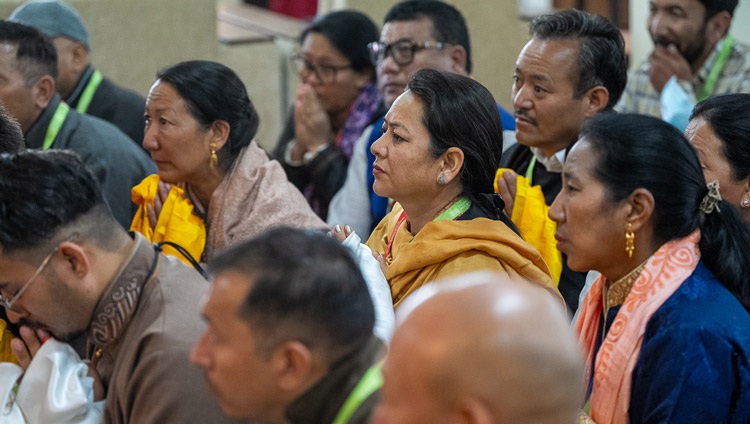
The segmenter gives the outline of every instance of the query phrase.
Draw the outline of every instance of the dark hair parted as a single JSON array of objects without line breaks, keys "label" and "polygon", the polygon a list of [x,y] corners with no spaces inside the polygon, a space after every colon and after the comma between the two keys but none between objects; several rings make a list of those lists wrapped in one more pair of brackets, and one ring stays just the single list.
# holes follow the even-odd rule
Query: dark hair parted
[{"label": "dark hair parted", "polygon": [[55,47],[47,37],[35,28],[22,24],[5,20],[1,20],[0,25],[0,43],[16,45],[16,62],[14,66],[23,76],[27,87],[31,86],[43,76],[48,75],[56,79],[58,74],[57,61],[57,53]]},{"label": "dark hair parted", "polygon": [[373,81],[375,77],[375,70],[371,60],[367,45],[371,42],[377,41],[379,37],[379,30],[373,21],[361,12],[349,10],[331,12],[316,18],[302,31],[300,38],[300,43],[304,43],[305,38],[311,33],[319,34],[325,37],[333,46],[337,50],[348,59],[354,71],[371,71]]},{"label": "dark hair parted", "polygon": [[734,12],[734,11],[738,4],[738,0],[699,0],[706,10],[705,18],[707,20],[719,13],[723,11],[727,11],[732,17]]},{"label": "dark hair parted", "polygon": [[[385,14],[384,23],[399,21],[411,21],[426,18],[432,22],[432,35],[436,41],[462,46],[466,52],[466,72],[471,74],[473,65],[471,51],[469,32],[464,18],[460,11],[450,4],[434,0],[408,0],[396,4]],[[426,40],[414,40],[418,41],[428,41]]]},{"label": "dark hair parted", "polygon": [[375,318],[374,307],[364,278],[349,251],[334,239],[320,232],[282,227],[276,227],[218,254],[210,264],[211,273],[216,275],[226,271],[239,272],[252,282],[252,286],[240,308],[239,315],[263,336],[260,345],[267,352],[285,341],[292,339],[303,343],[310,348],[320,349],[331,360],[364,343],[372,337]]},{"label": "dark hair parted", "polygon": [[434,157],[438,157],[451,147],[459,147],[464,153],[464,163],[459,175],[464,194],[473,199],[475,194],[494,192],[494,176],[502,154],[502,124],[498,109],[492,94],[483,86],[471,78],[451,73],[426,68],[417,71],[411,76],[406,89],[423,101],[422,121],[430,134],[430,151]]},{"label": "dark hair parted", "polygon": [[750,285],[747,278],[750,273],[750,257],[747,253],[747,248],[750,244],[750,231],[735,208],[723,199],[719,206],[721,210],[708,214],[701,213],[698,207],[708,191],[700,163],[696,153],[682,134],[672,126],[658,118],[633,114],[617,114],[612,112],[597,115],[585,123],[580,135],[580,142],[588,142],[597,156],[593,176],[604,185],[610,201],[617,202],[624,200],[637,188],[643,188],[649,191],[654,198],[653,226],[655,239],[662,243],[687,236],[697,228],[701,230],[700,248],[702,260],[718,279],[736,296],[746,309],[750,310]]},{"label": "dark hair parted", "polygon": [[0,243],[4,255],[21,250],[32,250],[44,247],[60,241],[60,233],[64,230],[77,233],[80,237],[106,247],[115,228],[120,228],[112,216],[102,196],[98,182],[76,154],[69,151],[53,149],[48,151],[28,150],[16,153],[0,155]]},{"label": "dark hair parted", "polygon": [[593,15],[583,11],[572,9],[552,14],[539,16],[530,23],[529,31],[532,38],[543,39],[575,39],[579,40],[579,47],[577,65],[577,82],[574,96],[579,99],[590,89],[597,86],[603,86],[608,90],[609,100],[605,110],[612,109],[623,93],[627,79],[627,64],[624,40],[620,30],[611,22],[604,17]]},{"label": "dark hair parted", "polygon": [[0,103],[0,153],[13,153],[22,150],[25,144],[24,137],[20,126],[17,121],[8,115],[6,110]]},{"label": "dark hair parted", "polygon": [[198,122],[204,130],[209,128],[214,121],[226,121],[231,128],[226,144],[217,153],[219,166],[226,171],[232,164],[243,148],[249,145],[256,135],[259,125],[259,116],[247,93],[245,86],[235,72],[223,64],[211,61],[193,60],[176,64],[157,72],[157,79],[172,86],[179,94],[187,106],[189,112]]},{"label": "dark hair parted", "polygon": [[730,164],[733,178],[738,181],[750,177],[750,112],[750,94],[738,94],[712,96],[697,104],[691,113],[690,120],[701,118],[710,126],[720,141],[722,146],[721,153]]}]

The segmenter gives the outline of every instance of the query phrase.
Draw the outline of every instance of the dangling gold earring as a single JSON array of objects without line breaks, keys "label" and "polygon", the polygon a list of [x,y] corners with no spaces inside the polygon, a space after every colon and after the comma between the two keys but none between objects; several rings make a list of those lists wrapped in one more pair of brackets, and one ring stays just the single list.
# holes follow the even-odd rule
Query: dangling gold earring
[{"label": "dangling gold earring", "polygon": [[210,151],[211,153],[210,157],[209,164],[211,170],[215,170],[217,166],[218,162],[218,158],[216,152],[216,143],[212,141],[209,145]]},{"label": "dangling gold earring", "polygon": [[625,249],[628,254],[629,258],[632,258],[633,254],[635,248],[634,243],[635,234],[632,230],[632,223],[628,222],[627,227],[625,234],[626,241],[626,245]]}]

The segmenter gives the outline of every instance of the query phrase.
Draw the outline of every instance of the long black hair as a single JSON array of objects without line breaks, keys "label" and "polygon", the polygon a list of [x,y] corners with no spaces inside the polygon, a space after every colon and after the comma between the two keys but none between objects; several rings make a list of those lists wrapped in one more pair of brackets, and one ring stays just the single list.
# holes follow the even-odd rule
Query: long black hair
[{"label": "long black hair", "polygon": [[654,236],[657,242],[663,243],[687,236],[700,227],[701,237],[699,245],[702,260],[722,284],[736,296],[746,309],[750,311],[750,257],[747,250],[750,245],[750,231],[735,208],[725,200],[720,201],[719,209],[707,214],[701,212],[699,207],[708,190],[697,154],[682,134],[672,126],[657,118],[632,114],[617,114],[613,112],[601,114],[587,121],[579,136],[590,144],[598,158],[593,174],[606,188],[610,202],[620,202],[638,188],[646,188],[654,198]]}]

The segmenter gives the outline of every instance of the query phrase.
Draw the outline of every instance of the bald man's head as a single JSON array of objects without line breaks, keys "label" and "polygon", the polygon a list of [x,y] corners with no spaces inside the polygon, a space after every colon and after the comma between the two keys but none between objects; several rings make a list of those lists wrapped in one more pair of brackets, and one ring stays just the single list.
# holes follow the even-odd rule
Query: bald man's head
[{"label": "bald man's head", "polygon": [[408,298],[398,310],[399,325],[392,340],[389,354],[383,369],[385,383],[374,422],[378,424],[471,422],[482,423],[575,423],[584,393],[582,357],[564,311],[557,300],[546,291],[525,281],[513,281],[504,276],[487,273],[474,273],[426,286]]}]

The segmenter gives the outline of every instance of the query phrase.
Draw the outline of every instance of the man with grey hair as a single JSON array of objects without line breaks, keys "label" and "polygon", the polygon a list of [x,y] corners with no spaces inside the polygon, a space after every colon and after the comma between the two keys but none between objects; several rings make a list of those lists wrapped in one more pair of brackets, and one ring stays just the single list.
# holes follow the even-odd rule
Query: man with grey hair
[{"label": "man with grey hair", "polygon": [[491,273],[472,273],[424,286],[404,302],[397,312],[398,327],[392,340],[388,356],[383,367],[384,385],[381,392],[381,401],[374,414],[374,424],[421,423],[444,423],[460,416],[465,423],[576,423],[584,393],[583,358],[562,306],[540,287]]}]

